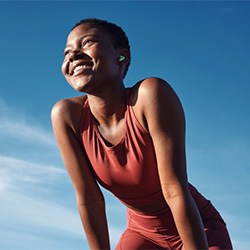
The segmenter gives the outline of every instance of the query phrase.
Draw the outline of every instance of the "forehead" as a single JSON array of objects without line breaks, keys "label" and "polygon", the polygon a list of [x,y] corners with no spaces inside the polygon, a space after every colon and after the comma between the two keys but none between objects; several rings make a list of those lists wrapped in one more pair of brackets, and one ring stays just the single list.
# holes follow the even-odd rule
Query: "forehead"
[{"label": "forehead", "polygon": [[80,25],[73,29],[69,34],[67,40],[67,44],[71,43],[72,40],[81,39],[87,36],[94,36],[100,39],[111,39],[110,37],[105,30],[100,27],[96,27],[90,24],[80,24]]}]

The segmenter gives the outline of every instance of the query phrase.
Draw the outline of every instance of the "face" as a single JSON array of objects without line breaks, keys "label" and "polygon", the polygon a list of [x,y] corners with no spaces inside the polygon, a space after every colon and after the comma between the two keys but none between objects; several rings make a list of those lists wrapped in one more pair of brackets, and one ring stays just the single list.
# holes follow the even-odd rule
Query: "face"
[{"label": "face", "polygon": [[75,90],[82,92],[90,92],[101,86],[103,87],[102,83],[109,83],[116,80],[121,77],[122,77],[121,68],[119,64],[119,59],[120,53],[114,46],[110,37],[104,32],[87,24],[81,24],[71,31],[68,37],[64,53],[64,60],[62,66],[62,71],[66,79]]}]

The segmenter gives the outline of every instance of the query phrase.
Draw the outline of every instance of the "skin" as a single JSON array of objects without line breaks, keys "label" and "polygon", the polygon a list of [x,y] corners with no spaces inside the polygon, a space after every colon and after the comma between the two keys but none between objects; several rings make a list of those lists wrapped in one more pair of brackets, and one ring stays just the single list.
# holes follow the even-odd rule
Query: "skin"
[{"label": "skin", "polygon": [[[139,82],[132,88],[131,99],[135,115],[140,123],[151,135],[155,149],[162,190],[166,201],[170,208],[185,249],[204,249],[208,248],[201,220],[195,204],[189,192],[187,185],[185,150],[185,120],[183,110],[178,98],[170,86],[163,80],[156,78],[148,78]],[[91,111],[97,122],[99,131],[110,145],[116,145],[121,139],[125,126],[124,116],[126,107],[125,102],[125,88],[123,84],[123,76],[125,67],[129,60],[129,53],[124,49],[115,48],[109,36],[102,31],[85,24],[77,27],[69,34],[65,50],[65,56],[62,66],[62,71],[66,79],[75,90],[86,93],[88,98]],[[52,121],[54,132],[62,157],[73,183],[75,189],[78,208],[85,232],[91,249],[110,249],[109,238],[105,208],[105,202],[102,194],[90,170],[90,166],[81,143],[79,127],[82,114],[85,112],[83,106],[86,96],[82,96],[59,101],[52,109]],[[122,53],[127,59],[119,63],[119,57]],[[77,65],[87,65],[77,70],[71,75]],[[147,212],[146,207],[141,209]]]}]

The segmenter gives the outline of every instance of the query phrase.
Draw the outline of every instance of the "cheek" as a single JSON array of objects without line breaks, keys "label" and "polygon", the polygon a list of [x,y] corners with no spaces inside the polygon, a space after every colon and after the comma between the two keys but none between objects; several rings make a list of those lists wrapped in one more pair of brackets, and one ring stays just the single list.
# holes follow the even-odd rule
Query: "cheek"
[{"label": "cheek", "polygon": [[69,67],[67,63],[63,62],[61,66],[61,71],[67,82],[73,87],[70,82],[68,71],[68,67]]},{"label": "cheek", "polygon": [[68,70],[68,63],[67,62],[63,62],[61,67],[61,71],[64,76],[66,77]]}]

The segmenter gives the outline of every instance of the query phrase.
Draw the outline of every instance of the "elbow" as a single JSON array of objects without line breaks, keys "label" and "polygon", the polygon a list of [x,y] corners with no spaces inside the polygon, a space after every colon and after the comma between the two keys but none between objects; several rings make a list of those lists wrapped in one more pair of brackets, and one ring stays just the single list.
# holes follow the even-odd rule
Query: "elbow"
[{"label": "elbow", "polygon": [[165,187],[163,193],[165,199],[167,203],[170,207],[170,209],[172,205],[177,204],[180,202],[184,202],[188,200],[190,198],[190,194],[188,188],[185,188],[178,185],[174,186]]},{"label": "elbow", "polygon": [[90,199],[92,200],[88,200],[83,202],[77,202],[78,209],[79,208],[88,208],[95,207],[104,208],[105,206],[105,201],[103,200]]},{"label": "elbow", "polygon": [[171,203],[172,204],[176,203],[176,201],[183,199],[183,195],[180,193],[174,193],[168,192],[166,193],[165,191],[164,196],[164,197],[168,205],[171,207]]},{"label": "elbow", "polygon": [[79,209],[85,208],[86,209],[97,207],[101,208],[105,208],[105,201],[103,195],[93,196],[86,196],[88,197],[79,196],[77,195],[76,197],[77,201],[77,205]]},{"label": "elbow", "polygon": [[85,222],[89,220],[95,220],[96,216],[105,213],[106,209],[104,200],[101,200],[92,199],[84,201],[78,202],[77,201],[77,205],[78,211],[83,222],[85,221]]}]

